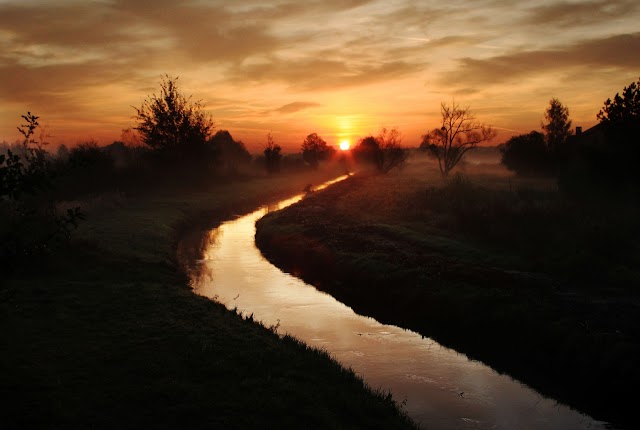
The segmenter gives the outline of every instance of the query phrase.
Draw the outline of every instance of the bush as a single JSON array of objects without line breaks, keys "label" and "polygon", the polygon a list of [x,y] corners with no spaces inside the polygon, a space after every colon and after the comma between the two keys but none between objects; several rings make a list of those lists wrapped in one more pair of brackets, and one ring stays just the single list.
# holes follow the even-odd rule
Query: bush
[{"label": "bush", "polygon": [[532,131],[528,134],[520,135],[510,138],[500,150],[502,155],[501,163],[510,170],[515,172],[520,175],[533,175],[550,174],[552,171],[552,156],[546,144],[544,135],[536,131]]},{"label": "bush", "polygon": [[66,239],[83,216],[78,208],[71,208],[63,213],[58,213],[55,202],[47,192],[51,187],[51,173],[50,164],[47,160],[47,153],[43,148],[43,142],[35,140],[33,136],[39,126],[38,117],[29,113],[21,117],[27,122],[18,128],[24,137],[21,157],[10,150],[0,156],[0,264],[5,269],[14,269],[22,263],[36,256],[45,254],[60,240]]}]

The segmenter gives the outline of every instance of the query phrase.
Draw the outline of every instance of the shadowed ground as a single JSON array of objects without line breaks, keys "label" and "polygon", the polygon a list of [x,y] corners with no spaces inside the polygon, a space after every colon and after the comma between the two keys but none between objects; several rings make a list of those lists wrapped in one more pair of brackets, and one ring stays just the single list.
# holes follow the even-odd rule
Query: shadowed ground
[{"label": "shadowed ground", "polygon": [[358,312],[385,322],[416,330],[519,379],[542,392],[601,419],[629,424],[633,418],[632,400],[622,387],[636,385],[640,378],[634,361],[640,351],[640,302],[638,295],[637,251],[627,252],[638,236],[634,226],[634,208],[589,208],[568,204],[545,180],[518,180],[498,171],[486,173],[470,168],[471,181],[456,177],[446,183],[437,177],[432,166],[415,163],[404,172],[383,176],[357,175],[280,212],[269,215],[258,222],[257,244],[269,259],[354,308]]},{"label": "shadowed ground", "polygon": [[193,294],[175,256],[178,240],[193,230],[203,232],[214,224],[274,199],[300,191],[309,182],[317,183],[321,177],[290,176],[217,185],[201,192],[168,189],[134,197],[112,196],[85,205],[89,215],[69,247],[46,262],[35,262],[30,273],[3,280],[0,296],[2,339],[0,390],[3,401],[3,427],[8,428],[308,428],[414,428],[386,394],[373,392],[359,379],[320,352],[244,318],[211,301]]}]

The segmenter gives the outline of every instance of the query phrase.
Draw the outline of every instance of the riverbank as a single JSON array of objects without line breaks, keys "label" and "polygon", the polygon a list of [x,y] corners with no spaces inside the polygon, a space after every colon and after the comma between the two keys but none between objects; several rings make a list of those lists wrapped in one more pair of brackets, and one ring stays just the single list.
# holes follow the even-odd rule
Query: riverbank
[{"label": "riverbank", "polygon": [[[632,386],[640,379],[635,364],[640,328],[635,256],[626,254],[614,267],[606,266],[627,250],[625,242],[612,249],[616,238],[590,217],[603,214],[583,214],[552,199],[556,192],[545,181],[519,181],[504,174],[469,173],[471,179],[443,184],[433,172],[415,172],[410,165],[405,172],[384,176],[357,176],[309,197],[284,211],[269,215],[258,223],[257,244],[269,259],[364,314],[383,322],[410,328],[511,375],[541,392],[601,419],[629,425],[633,421],[632,404],[623,387]],[[625,215],[622,211],[613,223],[614,228],[626,233]],[[596,237],[579,229],[582,223],[602,234]]]},{"label": "riverbank", "polygon": [[190,259],[197,241],[177,246],[184,236],[194,237],[221,221],[278,198],[298,192],[307,184],[323,181],[331,172],[254,179],[216,184],[205,190],[164,189],[128,196],[114,193],[82,203],[88,216],[67,248],[25,273],[4,279],[0,291],[2,342],[0,389],[3,399],[3,424],[5,428],[210,428],[214,427],[233,428],[414,428],[386,394],[373,392],[360,380],[324,354],[225,309],[221,305],[192,293],[176,256],[177,248]]}]

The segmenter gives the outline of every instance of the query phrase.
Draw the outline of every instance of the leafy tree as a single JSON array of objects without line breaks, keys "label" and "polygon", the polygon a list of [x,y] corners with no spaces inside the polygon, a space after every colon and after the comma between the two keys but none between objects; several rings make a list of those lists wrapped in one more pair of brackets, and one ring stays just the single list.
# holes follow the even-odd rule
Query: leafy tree
[{"label": "leafy tree", "polygon": [[553,154],[557,154],[562,146],[564,145],[571,134],[571,122],[569,119],[569,110],[556,98],[552,98],[549,103],[549,106],[545,112],[545,117],[547,124],[542,123],[542,128],[545,134],[546,142],[550,152]]},{"label": "leafy tree", "polygon": [[307,136],[303,142],[301,148],[303,160],[313,168],[315,169],[318,167],[319,161],[325,160],[335,153],[335,149],[327,144],[322,138],[315,133],[312,133]]},{"label": "leafy tree", "polygon": [[385,174],[394,168],[401,166],[405,163],[408,155],[406,149],[401,145],[402,137],[400,133],[396,128],[390,129],[382,128],[377,137],[372,136],[368,136],[360,140],[352,151],[354,158],[358,161],[372,164],[378,172]]},{"label": "leafy tree", "polygon": [[604,145],[596,145],[592,148],[591,167],[592,172],[597,169],[605,180],[617,186],[621,183],[636,184],[640,183],[640,172],[637,167],[637,163],[640,156],[640,79],[623,89],[622,94],[617,93],[613,99],[608,99],[604,102],[604,106],[597,116],[600,121],[600,126],[604,133]]},{"label": "leafy tree", "polygon": [[636,142],[636,147],[640,134],[640,77],[638,82],[632,82],[629,86],[624,88],[621,95],[617,93],[612,101],[610,98],[605,101],[603,109],[596,116],[605,129],[613,143],[627,143]]},{"label": "leafy tree", "polygon": [[280,167],[282,158],[281,149],[280,145],[275,143],[271,133],[267,133],[267,143],[265,147],[264,152],[266,167],[268,173],[276,173],[280,171]]},{"label": "leafy tree", "polygon": [[441,106],[442,125],[423,136],[420,148],[429,152],[437,158],[440,171],[443,176],[448,176],[449,172],[457,165],[466,152],[476,147],[479,143],[492,140],[496,135],[495,130],[491,127],[476,121],[476,117],[470,113],[470,107],[462,108],[454,102],[451,107],[443,102]]},{"label": "leafy tree", "polygon": [[233,174],[237,173],[238,166],[242,164],[246,164],[251,161],[252,157],[246,148],[243,142],[234,140],[228,130],[220,130],[211,138],[210,142],[219,156],[221,162],[225,164],[227,170]]},{"label": "leafy tree", "polygon": [[374,136],[370,135],[361,139],[352,150],[352,154],[356,162],[372,164],[377,170],[381,170],[383,159],[382,153],[379,142]]},{"label": "leafy tree", "polygon": [[191,97],[185,97],[178,88],[177,83],[178,78],[173,78],[166,74],[160,85],[160,95],[153,94],[144,100],[140,108],[135,108],[136,112],[135,118],[138,124],[134,129],[140,133],[143,143],[154,149],[178,151],[184,151],[190,147],[204,146],[210,137],[214,127],[212,118],[204,112],[204,106],[200,101],[192,102]]},{"label": "leafy tree", "polygon": [[629,86],[624,88],[621,97],[619,93],[615,95],[614,100],[608,99],[605,101],[603,109],[596,115],[601,123],[608,124],[638,123],[640,120],[640,77],[638,82],[632,82]]},{"label": "leafy tree", "polygon": [[522,175],[531,175],[543,173],[548,173],[550,166],[550,155],[546,145],[545,138],[543,134],[537,131],[531,131],[530,133],[511,137],[500,150],[502,155],[501,163],[510,170]]}]

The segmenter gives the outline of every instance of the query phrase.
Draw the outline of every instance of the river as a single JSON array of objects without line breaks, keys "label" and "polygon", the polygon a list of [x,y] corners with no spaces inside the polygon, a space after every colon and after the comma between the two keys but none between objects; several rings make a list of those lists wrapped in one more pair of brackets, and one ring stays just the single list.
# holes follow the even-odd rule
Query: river
[{"label": "river", "polygon": [[371,318],[359,315],[346,305],[272,265],[261,254],[254,242],[256,221],[270,211],[281,209],[298,201],[304,196],[298,195],[223,224],[209,233],[209,245],[201,262],[201,275],[192,281],[196,292],[223,303],[226,307],[254,317],[268,326],[277,326],[278,333],[288,333],[310,345],[324,349],[345,366],[350,367],[372,387],[391,391],[394,397],[417,423],[428,429],[605,429],[606,425],[541,395],[508,376],[499,374],[489,367],[409,330],[382,324]]}]

